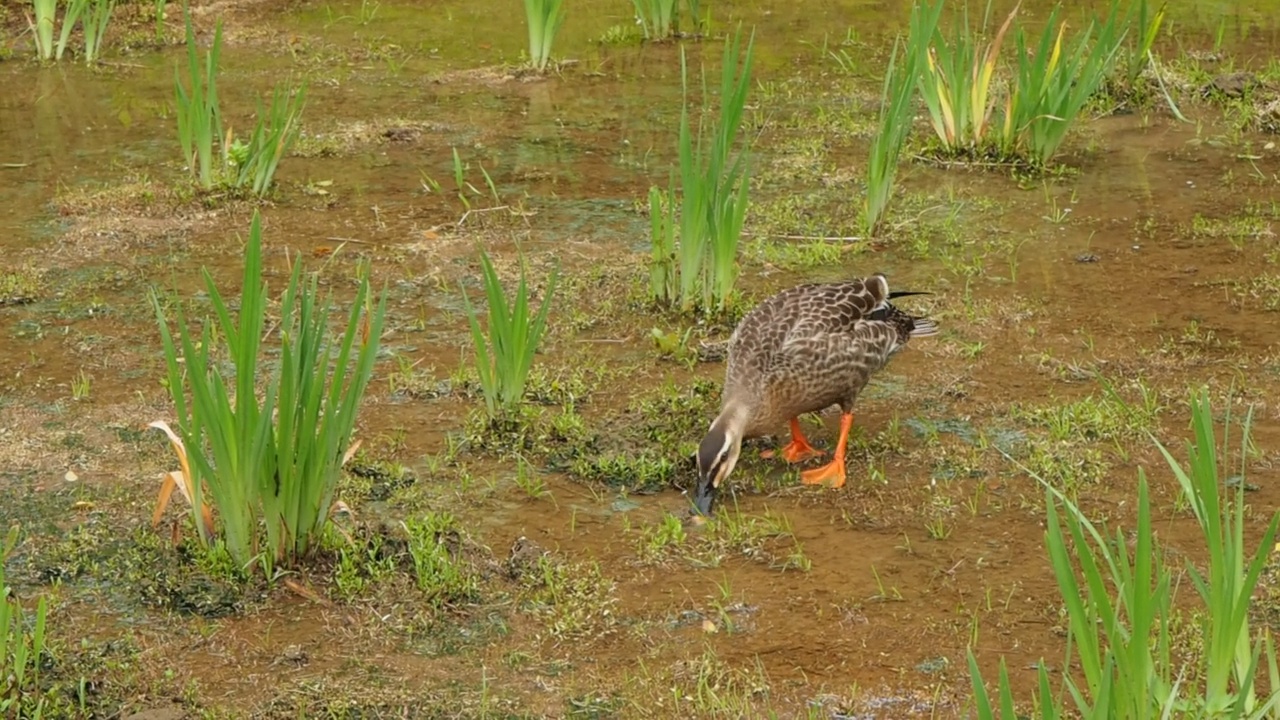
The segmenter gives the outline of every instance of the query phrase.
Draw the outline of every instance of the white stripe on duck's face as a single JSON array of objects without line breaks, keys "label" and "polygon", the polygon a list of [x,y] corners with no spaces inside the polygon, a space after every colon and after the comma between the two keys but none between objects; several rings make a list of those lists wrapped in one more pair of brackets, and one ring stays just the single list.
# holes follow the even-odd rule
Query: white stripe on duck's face
[{"label": "white stripe on duck's face", "polygon": [[716,492],[735,467],[740,454],[740,442],[735,441],[735,435],[714,423],[700,445],[697,455],[697,462],[699,475],[695,498],[695,503],[703,514],[710,514]]}]

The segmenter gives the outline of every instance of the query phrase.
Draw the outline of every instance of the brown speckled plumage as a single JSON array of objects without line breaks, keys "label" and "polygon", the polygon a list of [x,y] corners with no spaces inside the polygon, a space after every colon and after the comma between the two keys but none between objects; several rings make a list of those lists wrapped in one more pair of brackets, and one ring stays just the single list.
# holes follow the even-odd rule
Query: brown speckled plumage
[{"label": "brown speckled plumage", "polygon": [[[886,277],[880,274],[848,282],[801,285],[771,296],[742,319],[729,341],[727,369],[720,412],[699,449],[699,469],[714,489],[732,469],[742,439],[773,433],[802,413],[815,412],[837,403],[848,417],[857,398],[873,374],[884,367],[892,355],[904,347],[911,337],[934,335],[938,329],[932,321],[902,312],[889,302],[893,298],[915,293],[890,293]],[[807,448],[797,425],[793,424],[793,442]],[[843,457],[833,459],[833,467],[838,464],[839,483],[843,483]]]},{"label": "brown speckled plumage", "polygon": [[[743,318],[730,339],[728,363],[721,407],[738,400],[753,407],[744,438],[773,433],[793,417],[839,404],[847,413],[873,373],[884,367],[891,355],[905,345],[915,329],[915,319],[888,303],[888,286],[882,275],[841,283],[800,285],[770,297]],[[884,319],[872,319],[873,310],[884,304]]]}]

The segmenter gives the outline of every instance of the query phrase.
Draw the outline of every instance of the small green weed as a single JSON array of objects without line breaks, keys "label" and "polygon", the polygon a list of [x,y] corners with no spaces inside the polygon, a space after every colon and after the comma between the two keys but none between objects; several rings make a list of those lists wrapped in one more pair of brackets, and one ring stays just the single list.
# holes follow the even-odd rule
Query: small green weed
[{"label": "small green weed", "polygon": [[638,31],[633,24],[615,24],[607,28],[596,41],[600,44],[614,46],[633,45],[639,43],[644,37],[643,32]]},{"label": "small green weed", "polygon": [[546,482],[541,476],[536,468],[532,467],[523,457],[517,459],[517,467],[514,481],[517,486],[528,498],[535,499],[552,496]]},{"label": "small green weed", "polygon": [[1229,281],[1229,285],[1233,287],[1235,301],[1238,305],[1259,307],[1269,312],[1274,312],[1280,310],[1280,273],[1262,273],[1245,280],[1237,280]]},{"label": "small green weed", "polygon": [[337,561],[333,570],[333,585],[336,596],[346,602],[352,602],[363,596],[373,588],[393,578],[399,569],[397,561],[383,535],[372,533],[353,543],[349,543],[331,528],[326,531],[327,543],[336,547]]},{"label": "small green weed", "polygon": [[1030,442],[1027,447],[1027,455],[1022,461],[1029,470],[1072,498],[1082,486],[1096,482],[1105,476],[1110,468],[1099,449],[1079,447],[1065,442],[1052,443]]},{"label": "small green weed", "polygon": [[658,562],[666,558],[673,552],[677,552],[682,549],[688,538],[683,522],[675,515],[668,513],[657,523],[643,529],[637,538],[637,557],[644,562]]},{"label": "small green weed", "polygon": [[414,518],[404,521],[403,525],[408,535],[408,551],[412,560],[417,586],[427,597],[429,603],[438,608],[456,606],[479,598],[479,576],[461,556],[462,535],[457,521],[451,514],[443,512],[430,512],[420,518]]},{"label": "small green weed", "polygon": [[768,509],[761,515],[747,515],[735,506],[721,512],[711,521],[692,533],[687,532],[679,518],[669,513],[656,523],[639,530],[636,538],[637,556],[642,562],[659,563],[680,560],[697,567],[719,567],[729,558],[744,557],[783,570],[809,571],[811,562],[794,536],[789,519]]},{"label": "small green weed", "polygon": [[649,453],[641,452],[634,455],[592,455],[579,458],[569,468],[570,474],[578,480],[597,483],[635,493],[647,493],[656,492],[670,487],[678,475],[679,467],[671,460],[664,457],[656,457]]},{"label": "small green weed", "polygon": [[[701,654],[674,666],[668,675],[656,675],[641,665],[642,676],[635,681],[639,687],[650,689],[654,696],[645,703],[649,707],[662,708],[665,717],[694,718],[770,718],[779,716],[771,706],[773,698],[768,677],[760,662],[744,667],[736,667],[721,660],[709,644]],[[810,712],[802,717],[808,719],[825,716],[813,714],[811,705]]]},{"label": "small green weed", "polygon": [[1106,441],[1116,443],[1139,438],[1156,429],[1163,406],[1157,392],[1141,380],[1133,383],[1138,395],[1137,403],[1125,402],[1109,385],[1101,395],[1090,395],[1075,401],[1034,408],[1016,407],[1013,415],[1045,429],[1053,440],[1062,442],[1087,441]]},{"label": "small green weed", "polygon": [[667,383],[652,394],[634,399],[628,410],[639,418],[631,429],[647,444],[654,444],[663,454],[678,455],[684,444],[696,441],[718,409],[720,389],[718,382],[704,378],[698,378],[688,383],[681,384]]},{"label": "small green weed", "polygon": [[532,570],[523,576],[525,609],[545,619],[549,635],[560,640],[578,640],[601,636],[612,632],[618,620],[612,610],[617,601],[613,594],[615,584],[601,574],[598,564],[562,562],[544,554],[538,558]]},{"label": "small green weed", "polygon": [[41,669],[44,655],[48,614],[48,598],[43,596],[39,599],[30,628],[25,621],[23,608],[13,596],[12,590],[6,581],[4,565],[18,546],[19,527],[12,526],[0,550],[0,715],[41,718],[44,710],[44,699],[39,689]]},{"label": "small green weed", "polygon": [[28,267],[20,269],[0,271],[0,307],[8,305],[22,305],[34,302],[41,297],[45,288],[41,273],[33,268]]},{"label": "small green weed", "polygon": [[72,398],[76,401],[83,401],[89,399],[91,387],[91,379],[82,368],[73,379],[72,377],[71,384]]}]

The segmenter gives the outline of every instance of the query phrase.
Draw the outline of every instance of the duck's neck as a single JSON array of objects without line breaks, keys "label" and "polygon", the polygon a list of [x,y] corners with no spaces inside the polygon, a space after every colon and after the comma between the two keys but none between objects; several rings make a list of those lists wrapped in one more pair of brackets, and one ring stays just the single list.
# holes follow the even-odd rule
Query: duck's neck
[{"label": "duck's neck", "polygon": [[731,438],[735,441],[740,443],[748,426],[752,414],[752,410],[749,405],[734,398],[728,398],[724,403],[721,411],[712,424],[712,428],[722,431],[726,437]]}]

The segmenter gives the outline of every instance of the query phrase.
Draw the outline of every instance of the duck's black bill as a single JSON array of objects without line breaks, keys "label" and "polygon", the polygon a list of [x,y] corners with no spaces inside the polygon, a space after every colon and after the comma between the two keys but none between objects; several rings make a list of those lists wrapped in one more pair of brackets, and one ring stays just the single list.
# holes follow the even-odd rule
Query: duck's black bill
[{"label": "duck's black bill", "polygon": [[919,295],[930,295],[934,293],[927,291],[898,291],[896,292],[890,292],[888,296],[890,300],[898,298]]},{"label": "duck's black bill", "polygon": [[695,508],[698,513],[704,516],[710,517],[714,502],[715,490],[708,485],[705,489],[700,485],[695,494],[694,503]]}]

